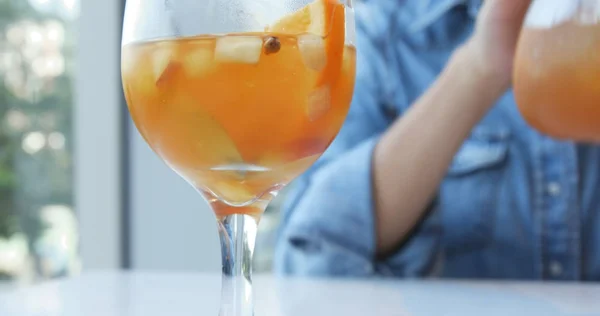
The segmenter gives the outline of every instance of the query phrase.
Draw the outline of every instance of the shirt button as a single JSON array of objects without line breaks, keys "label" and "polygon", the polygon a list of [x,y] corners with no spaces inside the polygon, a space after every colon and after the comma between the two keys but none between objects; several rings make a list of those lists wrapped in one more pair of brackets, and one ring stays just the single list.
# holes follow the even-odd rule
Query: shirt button
[{"label": "shirt button", "polygon": [[563,268],[561,264],[559,262],[555,261],[554,261],[550,263],[549,270],[550,274],[554,277],[558,277],[561,276],[563,272]]},{"label": "shirt button", "polygon": [[559,183],[555,182],[550,182],[547,186],[547,190],[550,195],[553,196],[558,196],[561,192],[561,187]]}]

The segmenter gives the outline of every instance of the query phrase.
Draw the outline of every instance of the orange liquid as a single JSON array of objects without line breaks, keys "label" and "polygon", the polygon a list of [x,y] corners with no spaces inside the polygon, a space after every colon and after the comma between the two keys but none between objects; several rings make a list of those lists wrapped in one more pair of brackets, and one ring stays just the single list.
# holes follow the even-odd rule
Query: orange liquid
[{"label": "orange liquid", "polygon": [[515,63],[514,88],[517,103],[523,116],[530,125],[544,133],[557,138],[588,142],[600,142],[600,54],[600,26],[585,26],[568,23],[549,29],[525,29],[520,40]]},{"label": "orange liquid", "polygon": [[[256,203],[272,198],[270,192],[276,191],[308,168],[325,150],[339,131],[347,114],[353,92],[355,72],[355,49],[347,45],[340,57],[339,76],[328,76],[336,80],[317,82],[322,73],[306,66],[296,37],[270,34],[243,34],[263,40],[276,35],[281,46],[278,51],[269,53],[263,46],[258,61],[233,61],[218,55],[220,37],[199,37],[131,44],[124,47],[122,61],[124,88],[131,115],[140,132],[155,152],[188,181],[206,195],[218,216],[239,213],[253,214],[262,212],[263,207]],[[228,38],[243,36],[231,34]]]}]

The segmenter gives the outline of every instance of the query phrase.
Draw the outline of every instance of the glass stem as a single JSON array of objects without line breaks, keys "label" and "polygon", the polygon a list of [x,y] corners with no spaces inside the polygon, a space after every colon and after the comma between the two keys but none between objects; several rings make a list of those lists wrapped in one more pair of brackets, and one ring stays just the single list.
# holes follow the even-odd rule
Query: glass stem
[{"label": "glass stem", "polygon": [[257,220],[251,216],[240,214],[234,214],[223,217],[218,220],[218,228],[220,237],[222,258],[222,291],[220,312],[219,316],[253,316],[254,312],[252,289],[252,262],[257,230]]}]

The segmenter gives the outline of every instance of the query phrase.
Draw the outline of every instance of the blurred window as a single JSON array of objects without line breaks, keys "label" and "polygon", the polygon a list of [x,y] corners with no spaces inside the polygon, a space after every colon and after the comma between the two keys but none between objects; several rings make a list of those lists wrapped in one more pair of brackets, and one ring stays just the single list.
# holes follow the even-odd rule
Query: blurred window
[{"label": "blurred window", "polygon": [[26,282],[72,274],[79,270],[77,223],[73,209],[73,126],[72,117],[74,96],[73,91],[74,55],[76,42],[75,25],[79,9],[79,0],[0,0],[0,283]]}]

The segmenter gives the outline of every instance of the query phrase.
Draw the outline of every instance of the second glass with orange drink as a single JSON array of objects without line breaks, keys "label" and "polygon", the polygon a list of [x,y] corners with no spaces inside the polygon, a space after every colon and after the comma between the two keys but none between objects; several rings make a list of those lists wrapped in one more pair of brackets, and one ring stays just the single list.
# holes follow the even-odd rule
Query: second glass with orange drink
[{"label": "second glass with orange drink", "polygon": [[519,42],[514,70],[514,92],[519,109],[528,123],[543,133],[558,139],[600,143],[600,0],[533,0]]}]

